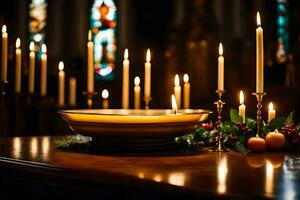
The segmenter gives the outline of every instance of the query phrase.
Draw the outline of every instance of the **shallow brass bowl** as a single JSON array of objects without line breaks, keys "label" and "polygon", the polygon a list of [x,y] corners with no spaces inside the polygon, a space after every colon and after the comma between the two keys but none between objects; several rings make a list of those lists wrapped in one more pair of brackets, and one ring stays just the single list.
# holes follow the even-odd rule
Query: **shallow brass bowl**
[{"label": "shallow brass bowl", "polygon": [[77,110],[65,110],[59,111],[59,113],[63,119],[67,122],[72,130],[76,133],[92,137],[98,141],[105,141],[104,144],[123,143],[133,144],[142,143],[146,144],[163,143],[172,140],[176,137],[184,135],[196,129],[199,123],[205,120],[211,112],[209,110],[197,109],[184,109],[180,110],[175,114],[173,114],[172,110],[154,109],[145,110],[117,109],[81,109]]}]

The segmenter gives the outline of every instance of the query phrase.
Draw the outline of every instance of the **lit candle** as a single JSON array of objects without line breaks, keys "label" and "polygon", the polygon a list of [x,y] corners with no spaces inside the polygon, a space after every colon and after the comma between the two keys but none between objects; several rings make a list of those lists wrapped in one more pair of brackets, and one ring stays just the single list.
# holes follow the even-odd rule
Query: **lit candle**
[{"label": "lit candle", "polygon": [[178,109],[176,101],[176,98],[173,93],[171,97],[172,109],[172,111],[175,115],[178,111]]},{"label": "lit candle", "polygon": [[104,89],[102,92],[102,105],[103,109],[108,109],[109,107],[109,103],[108,96],[109,98],[109,93],[107,89]]},{"label": "lit candle", "polygon": [[177,107],[180,108],[181,108],[181,89],[180,82],[178,74],[175,75],[174,84],[175,84],[174,89],[174,94],[176,98]]},{"label": "lit candle", "polygon": [[47,48],[45,44],[43,44],[42,47],[41,64],[41,79],[40,92],[41,96],[46,96],[47,94],[47,53],[46,55],[47,51]]},{"label": "lit candle", "polygon": [[219,45],[219,49],[218,66],[218,90],[223,91],[224,89],[224,63],[223,50],[223,46],[221,42]]},{"label": "lit candle", "polygon": [[20,38],[17,38],[16,43],[16,53],[15,51],[16,56],[16,60],[15,67],[16,67],[15,72],[15,92],[18,93],[21,91],[21,55],[20,42]]},{"label": "lit candle", "polygon": [[28,88],[30,94],[34,93],[34,89],[35,75],[35,57],[34,46],[34,42],[31,42],[30,45],[30,51],[29,58],[30,56],[29,65],[29,77],[28,81],[29,79]]},{"label": "lit candle", "polygon": [[184,109],[188,109],[190,106],[190,87],[189,78],[188,74],[184,74],[183,78],[184,82],[184,92],[183,90],[184,95],[184,99],[183,103],[184,105]]},{"label": "lit candle", "polygon": [[264,91],[264,57],[263,40],[263,30],[261,26],[261,21],[260,16],[258,11],[257,14],[257,20],[256,39],[256,93],[263,93]]},{"label": "lit candle", "polygon": [[7,47],[7,42],[8,38],[7,29],[6,25],[3,25],[2,28],[2,64],[1,77],[1,81],[7,81],[7,50],[8,52]]},{"label": "lit candle", "polygon": [[128,49],[125,49],[124,55],[123,66],[123,76],[122,99],[122,108],[124,109],[128,109],[129,107],[129,66],[128,53]]},{"label": "lit candle", "polygon": [[89,93],[93,93],[94,91],[94,57],[93,53],[94,55],[93,49],[94,51],[94,44],[92,40],[92,35],[91,30],[89,30],[88,35],[87,52],[87,92]]},{"label": "lit candle", "polygon": [[151,58],[150,49],[148,49],[146,55],[145,69],[144,86],[144,95],[146,99],[150,99],[151,97],[151,64],[150,62]]},{"label": "lit candle", "polygon": [[244,104],[244,96],[243,91],[240,91],[240,101],[239,112],[239,116],[241,116],[243,120],[243,123],[245,123],[246,111],[246,106]]},{"label": "lit candle", "polygon": [[65,72],[63,71],[64,69],[64,64],[61,60],[59,63],[58,69],[59,68],[58,86],[58,102],[59,106],[63,106],[65,103]]},{"label": "lit candle", "polygon": [[75,106],[76,104],[76,79],[74,77],[70,77],[69,82],[69,105],[71,106]]},{"label": "lit candle", "polygon": [[272,102],[269,103],[268,118],[268,122],[271,122],[274,118],[275,120],[276,115],[276,111],[275,110]]},{"label": "lit candle", "polygon": [[140,109],[141,93],[140,95],[141,91],[140,84],[140,79],[137,75],[137,77],[135,77],[134,82],[134,107],[136,109]]}]

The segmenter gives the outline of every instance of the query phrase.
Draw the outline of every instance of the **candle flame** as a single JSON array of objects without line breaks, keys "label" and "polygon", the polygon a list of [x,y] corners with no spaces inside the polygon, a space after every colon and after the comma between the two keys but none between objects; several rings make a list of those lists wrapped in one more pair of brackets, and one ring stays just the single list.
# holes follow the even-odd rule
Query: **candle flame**
[{"label": "candle flame", "polygon": [[244,104],[244,94],[242,90],[240,92],[240,104]]},{"label": "candle flame", "polygon": [[2,28],[2,33],[6,33],[7,32],[7,28],[6,25],[3,25]]},{"label": "candle flame", "polygon": [[189,82],[189,78],[188,74],[184,74],[183,79],[185,83],[188,83]]},{"label": "candle flame", "polygon": [[64,70],[64,63],[61,61],[60,61],[58,66],[59,70],[60,71]]},{"label": "candle flame", "polygon": [[179,86],[180,82],[178,73],[177,75],[176,73],[174,81],[175,86]]},{"label": "candle flame", "polygon": [[91,41],[92,39],[92,33],[90,29],[88,32],[88,41]]},{"label": "candle flame", "polygon": [[45,44],[42,44],[42,48],[41,46],[42,49],[42,53],[46,54],[47,52],[47,48]]},{"label": "candle flame", "polygon": [[150,62],[151,58],[151,56],[150,49],[147,49],[146,58],[146,62]]},{"label": "candle flame", "polygon": [[221,42],[219,45],[219,56],[222,56],[223,54],[223,46]]},{"label": "candle flame", "polygon": [[178,111],[178,109],[175,96],[174,95],[173,93],[171,99],[172,97],[172,111],[175,115]]},{"label": "candle flame", "polygon": [[136,85],[137,87],[140,83],[140,79],[137,75],[134,80],[135,87]]},{"label": "candle flame", "polygon": [[260,27],[261,25],[261,20],[259,12],[257,12],[257,26]]},{"label": "candle flame", "polygon": [[124,60],[127,60],[129,56],[129,53],[127,47],[124,52]]},{"label": "candle flame", "polygon": [[21,38],[17,38],[16,41],[16,48],[20,48],[20,42],[21,44],[20,39]]},{"label": "candle flame", "polygon": [[109,97],[109,93],[107,89],[104,89],[102,92],[102,97],[103,99],[107,99]]},{"label": "candle flame", "polygon": [[270,102],[269,105],[269,109],[270,111],[274,109],[274,106],[272,102]]},{"label": "candle flame", "polygon": [[30,50],[30,51],[34,51],[34,46],[35,48],[34,42],[30,42],[30,48],[29,46]]}]

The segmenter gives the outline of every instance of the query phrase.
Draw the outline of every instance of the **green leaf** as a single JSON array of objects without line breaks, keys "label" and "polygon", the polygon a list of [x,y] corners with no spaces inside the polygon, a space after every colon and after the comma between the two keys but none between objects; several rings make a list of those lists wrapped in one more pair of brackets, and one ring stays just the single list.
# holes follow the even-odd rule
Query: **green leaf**
[{"label": "green leaf", "polygon": [[221,131],[226,134],[235,133],[238,129],[234,123],[230,121],[226,121],[222,123],[221,126]]},{"label": "green leaf", "polygon": [[255,125],[256,120],[249,117],[246,117],[245,122],[248,127],[251,128],[250,126],[252,125],[252,127],[254,123]]},{"label": "green leaf", "polygon": [[293,123],[294,113],[294,111],[292,111],[287,118],[285,122],[285,124]]},{"label": "green leaf", "polygon": [[276,129],[280,130],[284,127],[287,120],[287,118],[285,117],[280,117],[273,119],[269,124],[269,129],[270,131],[274,131]]},{"label": "green leaf", "polygon": [[234,145],[234,149],[238,152],[244,155],[246,155],[248,152],[245,146],[239,141],[237,141]]},{"label": "green leaf", "polygon": [[243,120],[241,116],[240,117],[238,111],[234,109],[230,109],[230,118],[231,122],[236,123],[242,122]]}]

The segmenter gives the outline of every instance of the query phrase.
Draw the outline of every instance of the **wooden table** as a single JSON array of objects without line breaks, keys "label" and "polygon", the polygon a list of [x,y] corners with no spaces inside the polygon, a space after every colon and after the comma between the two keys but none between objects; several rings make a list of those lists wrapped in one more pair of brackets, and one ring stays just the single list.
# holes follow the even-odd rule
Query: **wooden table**
[{"label": "wooden table", "polygon": [[54,137],[48,136],[42,137],[17,137],[0,139],[0,179],[1,197],[10,198],[20,194],[32,197],[45,198],[43,197],[81,199],[87,197],[101,199],[183,199],[203,197],[205,199],[253,199],[262,198],[271,199],[275,198],[282,199],[300,199],[300,154],[271,153],[261,154],[252,154],[244,156],[234,152],[216,153],[201,152],[195,155],[149,156],[135,156],[99,155],[61,151],[55,148]]}]

